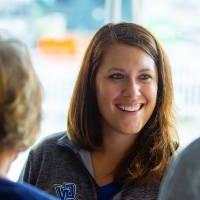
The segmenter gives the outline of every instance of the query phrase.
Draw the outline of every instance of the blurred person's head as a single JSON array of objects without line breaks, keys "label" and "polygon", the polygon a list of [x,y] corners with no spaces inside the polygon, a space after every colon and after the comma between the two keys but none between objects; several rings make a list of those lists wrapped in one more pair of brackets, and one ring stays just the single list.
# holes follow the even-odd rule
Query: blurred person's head
[{"label": "blurred person's head", "polygon": [[[30,56],[26,45],[17,39],[7,38],[0,37],[0,159],[2,158],[15,156],[20,152],[25,150],[32,145],[35,140],[40,127],[41,109],[41,92],[40,83],[38,78],[33,68]],[[1,159],[1,166],[3,161]]]},{"label": "blurred person's head", "polygon": [[171,67],[165,52],[156,38],[145,28],[136,24],[130,23],[121,23],[117,24],[108,24],[102,27],[94,36],[89,45],[85,54],[75,86],[68,114],[68,133],[71,138],[80,142],[86,149],[93,150],[102,145],[103,138],[102,129],[102,114],[99,105],[99,100],[97,96],[97,75],[106,56],[109,48],[121,44],[138,49],[151,57],[156,67],[157,79],[157,91],[155,94],[156,102],[153,110],[144,125],[139,131],[137,141],[136,143],[130,151],[130,155],[125,158],[126,162],[128,157],[130,165],[129,170],[130,175],[136,180],[139,180],[139,178],[144,177],[150,172],[161,176],[167,165],[170,158],[174,151],[174,137],[176,134],[176,130],[174,124],[173,105],[174,101],[173,96],[173,88],[171,72]]}]

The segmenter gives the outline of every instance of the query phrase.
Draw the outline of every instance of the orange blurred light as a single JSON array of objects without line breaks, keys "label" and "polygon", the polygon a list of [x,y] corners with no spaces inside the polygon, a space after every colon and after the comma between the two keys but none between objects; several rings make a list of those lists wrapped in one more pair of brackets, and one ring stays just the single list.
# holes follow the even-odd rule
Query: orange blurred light
[{"label": "orange blurred light", "polygon": [[39,50],[40,50],[45,53],[50,54],[66,54],[73,55],[77,53],[77,44],[75,39],[73,38],[56,39],[52,38],[41,38],[38,42],[38,46]]}]

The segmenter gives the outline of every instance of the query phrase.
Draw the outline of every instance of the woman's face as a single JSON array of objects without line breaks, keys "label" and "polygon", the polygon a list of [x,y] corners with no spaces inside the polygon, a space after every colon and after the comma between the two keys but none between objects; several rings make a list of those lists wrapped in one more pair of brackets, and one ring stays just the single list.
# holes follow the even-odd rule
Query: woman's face
[{"label": "woman's face", "polygon": [[119,43],[111,45],[106,49],[105,54],[96,76],[96,93],[98,106],[101,116],[102,131],[106,133],[111,132],[115,132],[119,134],[131,135],[137,134],[142,129],[149,119],[156,105],[158,82],[157,70],[154,61],[149,55],[139,48]]}]

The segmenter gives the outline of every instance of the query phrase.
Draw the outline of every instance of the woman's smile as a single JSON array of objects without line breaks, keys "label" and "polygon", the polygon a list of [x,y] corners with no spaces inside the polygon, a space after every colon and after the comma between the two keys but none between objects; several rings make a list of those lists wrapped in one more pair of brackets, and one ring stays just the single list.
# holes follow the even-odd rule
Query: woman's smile
[{"label": "woman's smile", "polygon": [[136,113],[136,112],[140,111],[143,105],[143,104],[138,103],[138,104],[129,105],[121,104],[116,104],[116,106],[120,111],[127,112],[132,112]]}]

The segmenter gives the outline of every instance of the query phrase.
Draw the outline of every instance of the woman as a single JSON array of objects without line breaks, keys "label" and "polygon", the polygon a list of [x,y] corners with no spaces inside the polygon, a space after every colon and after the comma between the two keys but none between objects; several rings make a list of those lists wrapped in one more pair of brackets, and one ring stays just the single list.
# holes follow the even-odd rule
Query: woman
[{"label": "woman", "polygon": [[173,110],[173,89],[170,66],[164,51],[153,35],[143,27],[132,23],[106,24],[96,33],[88,47],[76,82],[68,114],[68,131],[50,136],[30,152],[28,160],[21,178],[26,181],[56,195],[62,199],[71,199],[104,200],[111,199],[115,200],[124,199],[156,199],[161,178],[175,150],[174,139],[176,132],[174,125]]},{"label": "woman", "polygon": [[40,126],[41,106],[41,92],[39,80],[34,71],[32,65],[29,53],[25,45],[17,39],[4,37],[1,34],[0,39],[0,200],[7,200],[56,200],[52,196],[48,195],[41,191],[26,184],[19,184],[6,179],[6,175],[10,166],[20,152],[24,151],[29,147],[30,147],[35,140]]}]

